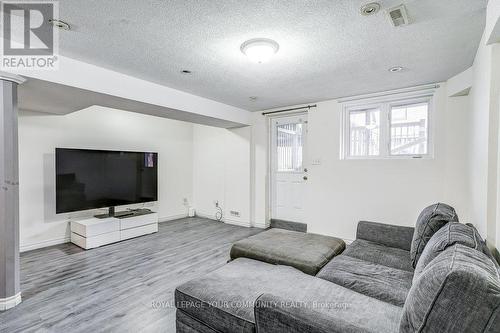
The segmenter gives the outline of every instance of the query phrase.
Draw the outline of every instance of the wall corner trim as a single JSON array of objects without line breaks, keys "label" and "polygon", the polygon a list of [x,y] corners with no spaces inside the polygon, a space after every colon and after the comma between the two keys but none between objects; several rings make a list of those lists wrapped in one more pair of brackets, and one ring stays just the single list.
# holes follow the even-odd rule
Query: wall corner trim
[{"label": "wall corner trim", "polygon": [[68,243],[70,242],[70,237],[68,236],[66,237],[52,239],[36,242],[25,244],[21,244],[20,249],[20,253],[38,249],[61,244]]}]

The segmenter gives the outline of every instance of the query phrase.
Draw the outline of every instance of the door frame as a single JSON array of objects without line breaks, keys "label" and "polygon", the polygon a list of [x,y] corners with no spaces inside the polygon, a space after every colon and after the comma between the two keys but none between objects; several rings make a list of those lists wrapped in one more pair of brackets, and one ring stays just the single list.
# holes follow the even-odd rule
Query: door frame
[{"label": "door frame", "polygon": [[307,168],[307,154],[308,150],[307,146],[308,142],[308,110],[304,110],[302,111],[289,112],[278,115],[271,115],[267,117],[267,159],[267,168],[268,180],[266,188],[266,207],[267,205],[266,214],[266,219],[269,224],[272,218],[273,210],[273,193],[274,177],[273,166],[274,160],[272,155],[273,147],[273,121],[279,118],[285,118],[298,116],[303,115],[307,117],[306,122],[306,142],[305,148],[303,152],[303,167]]}]

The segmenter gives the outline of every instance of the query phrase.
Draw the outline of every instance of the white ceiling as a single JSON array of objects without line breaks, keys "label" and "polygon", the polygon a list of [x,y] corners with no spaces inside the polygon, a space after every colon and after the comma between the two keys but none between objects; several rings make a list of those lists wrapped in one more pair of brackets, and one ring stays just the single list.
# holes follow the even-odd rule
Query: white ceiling
[{"label": "white ceiling", "polygon": [[[364,17],[359,14],[359,6],[372,0],[251,0],[169,0],[65,0],[60,2],[60,17],[72,25],[72,31],[62,31],[60,46],[63,55],[249,110],[257,110],[324,100],[340,97],[446,80],[471,66],[484,28],[486,0],[380,0],[383,9],[405,3],[412,22],[408,27],[392,28],[384,9],[374,16]],[[280,50],[270,63],[264,64],[252,64],[239,50],[241,43],[248,39],[258,37],[272,38],[280,44]],[[404,66],[408,70],[401,73],[390,73],[386,70],[393,66]],[[180,74],[181,69],[193,70],[193,75],[188,76]],[[249,101],[249,96],[259,96],[256,102]]]}]

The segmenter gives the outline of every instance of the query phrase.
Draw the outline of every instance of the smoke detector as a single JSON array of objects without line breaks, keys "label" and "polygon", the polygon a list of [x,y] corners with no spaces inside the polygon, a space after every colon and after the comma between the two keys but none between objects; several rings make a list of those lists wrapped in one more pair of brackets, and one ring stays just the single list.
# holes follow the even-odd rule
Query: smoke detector
[{"label": "smoke detector", "polygon": [[364,5],[360,8],[361,15],[368,16],[376,14],[380,9],[381,8],[380,4],[376,2],[372,2]]},{"label": "smoke detector", "polygon": [[407,12],[406,8],[402,3],[402,5],[392,8],[387,11],[389,16],[390,20],[394,27],[404,26],[409,24],[409,21]]},{"label": "smoke detector", "polygon": [[404,70],[404,67],[400,66],[395,66],[388,69],[388,71],[392,73],[396,73],[401,72]]},{"label": "smoke detector", "polygon": [[62,30],[67,30],[67,31],[71,30],[71,26],[68,23],[61,20],[53,19],[49,19],[49,24],[50,22],[53,26],[58,28]]}]

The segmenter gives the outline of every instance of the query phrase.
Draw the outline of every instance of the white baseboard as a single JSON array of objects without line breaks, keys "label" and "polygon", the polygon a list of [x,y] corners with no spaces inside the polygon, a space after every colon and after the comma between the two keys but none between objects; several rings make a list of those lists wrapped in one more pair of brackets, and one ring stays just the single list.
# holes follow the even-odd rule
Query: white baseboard
[{"label": "white baseboard", "polygon": [[[240,226],[247,227],[251,227],[250,222],[246,221],[235,220],[233,219],[223,218],[222,221],[223,222],[227,224],[235,225]],[[203,212],[196,211],[196,216],[198,217],[205,218],[213,220],[216,220],[214,214],[210,214]]]},{"label": "white baseboard", "polygon": [[201,212],[197,210],[196,213],[196,217],[199,217],[208,219],[215,220],[215,216],[214,214],[210,214],[202,212]]},{"label": "white baseboard", "polygon": [[343,240],[347,246],[348,245],[351,244],[353,241],[354,240],[348,239],[343,238]]},{"label": "white baseboard", "polygon": [[52,239],[28,244],[24,244],[20,246],[20,252],[24,252],[32,250],[38,249],[55,245],[57,245],[70,242],[70,237],[64,237],[62,238]]},{"label": "white baseboard", "polygon": [[223,221],[224,223],[234,225],[246,227],[251,227],[250,222],[244,221],[235,220],[226,218],[224,218]]},{"label": "white baseboard", "polygon": [[18,293],[18,294],[8,298],[0,298],[0,311],[4,311],[14,307],[21,303],[21,293]]},{"label": "white baseboard", "polygon": [[160,217],[159,219],[159,223],[167,222],[170,221],[179,219],[188,217],[188,214],[186,213],[181,214],[173,215],[165,217]]},{"label": "white baseboard", "polygon": [[254,222],[253,225],[253,227],[264,229],[265,229],[269,228],[270,224]]}]

